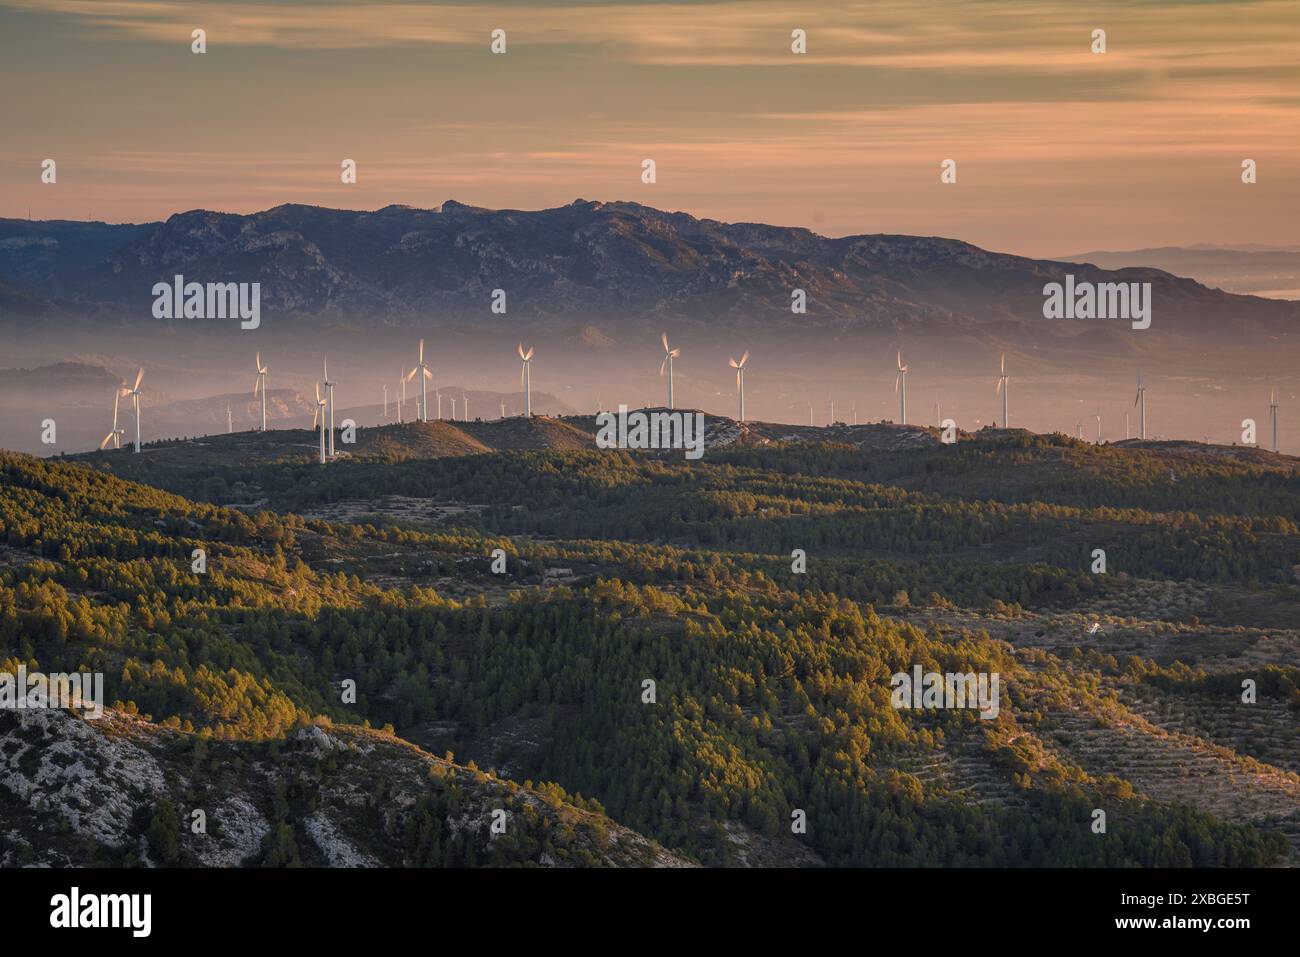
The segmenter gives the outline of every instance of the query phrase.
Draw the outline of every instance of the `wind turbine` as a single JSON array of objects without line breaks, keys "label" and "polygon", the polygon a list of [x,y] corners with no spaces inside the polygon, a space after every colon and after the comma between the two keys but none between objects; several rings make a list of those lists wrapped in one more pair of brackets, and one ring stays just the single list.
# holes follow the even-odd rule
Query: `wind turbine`
[{"label": "wind turbine", "polygon": [[673,360],[681,355],[680,348],[674,349],[670,348],[666,332],[660,334],[665,353],[665,357],[659,374],[663,377],[666,367],[668,384],[668,410],[674,409],[674,393]]},{"label": "wind turbine", "polygon": [[1135,401],[1135,406],[1140,406],[1139,416],[1140,432],[1140,439],[1145,441],[1146,437],[1145,406],[1145,388],[1142,382],[1141,370],[1139,367],[1137,375],[1137,391]]},{"label": "wind turbine", "polygon": [[405,385],[406,381],[404,373],[399,368],[399,375],[398,386],[400,390],[400,397],[397,401],[397,418],[398,424],[403,424],[403,414],[405,399]]},{"label": "wind turbine", "polygon": [[936,427],[942,429],[942,422],[939,399],[936,394],[935,405]]},{"label": "wind turbine", "polygon": [[383,417],[386,421],[389,417],[388,408],[388,386],[385,382],[383,386]]},{"label": "wind turbine", "polygon": [[829,414],[828,425],[833,426],[835,422],[835,410],[833,394],[830,394],[828,399],[829,409]]},{"label": "wind turbine", "polygon": [[1002,399],[1002,429],[1008,428],[1008,403],[1009,377],[1005,371],[1005,353],[1002,353],[1000,363],[1000,373],[995,394],[1000,394]]},{"label": "wind turbine", "polygon": [[125,430],[118,428],[118,419],[120,396],[124,394],[124,390],[118,389],[115,393],[114,400],[113,427],[100,444],[99,449],[104,450],[111,439],[115,449],[120,449],[120,438],[124,433]]},{"label": "wind turbine", "polygon": [[1127,410],[1125,413],[1125,438],[1127,441],[1130,437],[1130,414]]},{"label": "wind turbine", "polygon": [[462,398],[462,422],[469,422],[469,401],[467,393],[462,393],[461,400]]},{"label": "wind turbine", "polygon": [[1097,444],[1100,445],[1102,440],[1101,423],[1102,418],[1100,412],[1100,408],[1099,406],[1097,412],[1095,415],[1097,430]]},{"label": "wind turbine", "polygon": [[123,388],[121,395],[128,395],[132,397],[136,423],[136,433],[134,449],[137,454],[141,451],[140,386],[143,375],[142,367],[138,372],[134,384],[131,388]]},{"label": "wind turbine", "polygon": [[809,408],[809,423],[810,427],[814,426],[814,407],[812,403],[809,403],[808,410]]},{"label": "wind turbine", "polygon": [[729,365],[736,370],[736,377],[739,400],[739,422],[745,422],[744,370],[749,354],[748,349],[746,350],[739,361],[733,358],[729,357]]},{"label": "wind turbine", "polygon": [[405,376],[408,380],[420,373],[420,391],[419,420],[427,423],[427,403],[426,380],[432,380],[432,374],[424,361],[424,338],[419,340],[419,353],[418,364]]},{"label": "wind turbine", "polygon": [[326,391],[325,397],[328,407],[329,430],[328,439],[328,454],[331,459],[335,456],[334,441],[334,413],[333,390],[336,383],[328,379],[327,359],[324,359],[324,384]]},{"label": "wind turbine", "polygon": [[228,434],[233,434],[233,417],[230,403],[228,401],[227,404]]},{"label": "wind turbine", "polygon": [[504,420],[505,416],[506,418],[505,402],[503,398],[500,402],[500,419]]},{"label": "wind turbine", "polygon": [[[531,362],[534,352],[534,347],[529,347],[526,352],[520,342],[518,348],[518,354],[522,362],[521,380],[525,393],[525,417],[531,418],[531,379],[530,372]],[[454,399],[453,401],[453,419],[454,417]]]},{"label": "wind turbine", "polygon": [[853,425],[857,427],[858,423],[856,408],[856,400],[854,400],[852,404]]},{"label": "wind turbine", "polygon": [[906,376],[909,368],[901,362],[901,351],[899,351],[897,357],[897,373],[895,386],[896,392],[900,397],[900,424],[906,425]]},{"label": "wind turbine", "polygon": [[320,383],[315,383],[316,404],[313,420],[313,428],[317,428],[319,423],[319,461],[321,465],[326,463],[325,412],[326,400],[320,396]]},{"label": "wind turbine", "polygon": [[1077,421],[1076,427],[1077,435],[1076,437],[1080,440],[1084,439],[1083,438],[1082,419]]},{"label": "wind turbine", "polygon": [[255,382],[254,396],[256,400],[260,389],[261,396],[260,427],[261,432],[266,432],[266,378],[269,368],[261,363],[259,351],[256,355],[256,364],[257,378]]},{"label": "wind turbine", "polygon": [[1275,399],[1275,388],[1271,388],[1269,404],[1272,432],[1272,452],[1278,453],[1278,439],[1277,412],[1279,407]]}]

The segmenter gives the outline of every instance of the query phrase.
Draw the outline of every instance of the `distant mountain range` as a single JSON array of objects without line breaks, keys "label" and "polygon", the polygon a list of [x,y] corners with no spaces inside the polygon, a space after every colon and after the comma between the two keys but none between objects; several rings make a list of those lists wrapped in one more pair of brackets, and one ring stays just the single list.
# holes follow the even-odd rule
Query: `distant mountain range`
[{"label": "distant mountain range", "polygon": [[1066,261],[1091,263],[1108,269],[1144,267],[1161,269],[1231,293],[1255,295],[1278,299],[1300,300],[1300,246],[1282,247],[1248,244],[1238,247],[1199,244],[1185,247],[1159,247],[1125,251],[1095,251],[1062,257]]},{"label": "distant mountain range", "polygon": [[[707,220],[632,203],[581,201],[541,211],[490,210],[448,201],[435,211],[395,205],[371,212],[288,205],[248,215],[195,210],[139,225],[0,219],[0,312],[18,320],[59,315],[158,323],[152,317],[153,285],[179,274],[198,282],[260,282],[263,317],[338,321],[366,325],[471,327],[481,331],[575,332],[594,345],[609,329],[691,323],[717,328],[802,333],[810,328],[1005,338],[1015,330],[1048,337],[1127,333],[1127,324],[1042,319],[1043,287],[1072,273],[1078,281],[1151,282],[1155,317],[1149,335],[1235,340],[1246,333],[1289,337],[1300,319],[1300,303],[1240,298],[1152,268],[1101,268],[1125,265],[1095,253],[1096,265],[1039,260],[990,252],[956,240],[890,234],[827,238],[803,229]],[[793,313],[790,299],[797,288],[807,292],[807,314]],[[506,293],[506,314],[492,313],[492,295],[498,288]]]}]

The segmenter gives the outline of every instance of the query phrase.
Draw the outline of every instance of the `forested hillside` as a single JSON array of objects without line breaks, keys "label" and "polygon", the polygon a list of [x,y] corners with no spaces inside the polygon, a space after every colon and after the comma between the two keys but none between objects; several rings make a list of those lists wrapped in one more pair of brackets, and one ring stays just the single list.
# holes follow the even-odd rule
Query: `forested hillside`
[{"label": "forested hillside", "polygon": [[[94,467],[0,453],[0,657],[7,667],[104,671],[110,700],[164,735],[170,753],[228,747],[301,796],[315,787],[294,754],[311,727],[389,726],[400,741],[475,767],[649,840],[617,861],[597,836],[546,844],[575,849],[563,863],[647,863],[664,851],[708,865],[1266,865],[1294,861],[1300,841],[1300,670],[1295,616],[1300,487],[1290,466],[1006,433],[1001,439],[888,455],[849,445],[778,444],[713,450],[700,462],[574,448],[420,458],[386,444],[324,467],[298,460],[241,465],[123,454],[91,457]],[[968,709],[900,710],[891,703],[890,675],[921,665],[926,671],[999,674],[1002,707],[991,721]],[[486,844],[405,856],[354,822],[342,801],[334,814],[370,863],[538,862],[552,823],[534,821],[527,852],[491,855]],[[261,813],[269,844],[241,862],[279,865],[322,861],[311,811],[289,799]],[[430,786],[414,828],[450,838],[445,788]],[[11,777],[0,781],[0,807],[36,807]],[[1257,683],[1258,702],[1241,702],[1244,679]],[[1107,572],[1093,571],[1095,548],[1107,551]],[[119,479],[112,471],[155,482],[171,491]],[[205,551],[206,571],[192,571],[194,549]],[[1106,833],[1092,829],[1097,809],[1106,812]]]}]

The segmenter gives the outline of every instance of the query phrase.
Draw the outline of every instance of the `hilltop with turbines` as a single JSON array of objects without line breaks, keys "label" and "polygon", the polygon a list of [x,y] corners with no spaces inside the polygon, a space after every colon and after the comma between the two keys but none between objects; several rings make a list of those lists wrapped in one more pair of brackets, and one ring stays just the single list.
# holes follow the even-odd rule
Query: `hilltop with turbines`
[{"label": "hilltop with turbines", "polygon": [[[802,229],[713,221],[633,203],[586,201],[535,211],[486,209],[449,201],[432,210],[396,205],[369,212],[289,205],[245,215],[196,210],[138,226],[0,219],[0,284],[15,293],[0,322],[11,335],[1,363],[0,445],[49,455],[88,448],[111,426],[111,389],[92,400],[84,394],[105,375],[130,383],[138,367],[149,372],[142,405],[176,407],[144,428],[157,439],[203,434],[267,419],[296,426],[312,420],[325,356],[338,380],[335,412],[373,407],[407,418],[488,419],[523,413],[566,414],[623,404],[639,409],[663,402],[661,374],[674,383],[673,405],[768,421],[825,423],[832,402],[844,421],[919,420],[896,413],[904,386],[933,403],[965,431],[1007,421],[996,379],[1000,366],[1017,376],[1011,423],[1040,433],[1092,431],[1100,415],[1104,438],[1142,437],[1142,401],[1132,402],[1139,368],[1154,404],[1147,417],[1147,437],[1240,444],[1246,418],[1271,435],[1269,395],[1282,407],[1295,395],[1300,303],[1224,292],[1156,269],[1028,259],[939,238],[872,234],[831,239]],[[260,284],[262,317],[255,332],[218,320],[155,319],[148,291],[179,274]],[[1151,325],[1138,331],[1122,320],[1044,319],[1044,289],[1074,277],[1080,284],[1150,283]],[[38,423],[63,417],[70,441],[42,447]],[[734,359],[748,351],[746,413],[739,416]],[[79,425],[92,401],[100,404],[106,425],[90,432]],[[258,391],[249,401],[242,371],[259,352]],[[1281,419],[1277,447],[1297,447],[1300,431]],[[187,421],[180,403],[212,401]],[[535,368],[521,362],[524,344],[539,357]],[[427,415],[409,406],[429,391]],[[262,357],[275,369],[269,378],[260,373]]]}]

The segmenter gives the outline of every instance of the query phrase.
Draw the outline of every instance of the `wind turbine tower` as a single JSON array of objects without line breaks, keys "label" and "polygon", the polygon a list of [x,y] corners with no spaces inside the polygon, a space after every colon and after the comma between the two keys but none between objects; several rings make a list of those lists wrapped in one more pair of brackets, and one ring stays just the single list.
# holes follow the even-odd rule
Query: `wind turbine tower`
[{"label": "wind turbine tower", "polygon": [[134,384],[131,388],[124,388],[121,394],[132,396],[135,417],[136,431],[134,446],[135,453],[141,452],[141,425],[140,400],[141,396],[140,385],[143,375],[143,369],[139,369]]},{"label": "wind turbine tower", "polygon": [[328,400],[321,398],[319,382],[315,386],[316,404],[313,420],[313,428],[319,428],[319,464],[325,464],[326,458],[325,415],[325,407]]},{"label": "wind turbine tower", "polygon": [[124,430],[118,427],[119,407],[120,397],[125,391],[119,388],[115,391],[114,400],[114,404],[113,423],[112,428],[100,444],[99,448],[102,450],[112,441],[115,449],[120,449],[120,437],[124,434]]},{"label": "wind turbine tower", "polygon": [[1279,407],[1275,399],[1275,388],[1270,390],[1269,407],[1270,411],[1272,435],[1272,450],[1275,454],[1279,451],[1278,442],[1278,421],[1277,412]]},{"label": "wind turbine tower", "polygon": [[673,360],[681,355],[681,349],[670,349],[666,331],[660,336],[665,352],[665,357],[659,374],[663,377],[666,367],[668,384],[668,410],[674,409],[674,391]]},{"label": "wind turbine tower", "polygon": [[267,428],[266,423],[266,378],[269,368],[261,363],[259,351],[256,355],[256,364],[257,378],[255,382],[254,397],[258,396],[259,390],[261,394],[260,425],[260,431],[265,432]]},{"label": "wind turbine tower", "polygon": [[908,372],[908,367],[901,362],[901,351],[898,351],[897,360],[896,392],[900,398],[900,424],[906,425],[906,376]]},{"label": "wind turbine tower", "polygon": [[419,340],[419,352],[418,363],[407,375],[407,380],[419,374],[420,384],[419,420],[427,423],[427,403],[426,380],[432,380],[432,375],[424,360],[424,339]]},{"label": "wind turbine tower", "polygon": [[335,456],[334,439],[334,411],[333,390],[336,383],[328,379],[327,358],[324,362],[324,384],[326,391],[325,397],[328,408],[328,455],[331,459]]},{"label": "wind turbine tower", "polygon": [[1002,353],[1000,363],[1000,375],[998,381],[996,392],[1001,395],[1002,401],[1002,429],[1008,428],[1008,403],[1009,377],[1005,370],[1005,353]]},{"label": "wind turbine tower", "polygon": [[1145,401],[1145,388],[1142,382],[1142,377],[1140,367],[1137,376],[1137,391],[1135,401],[1135,406],[1139,407],[1139,436],[1141,440],[1146,440]]},{"label": "wind turbine tower", "polygon": [[739,361],[733,358],[729,357],[729,365],[736,370],[736,379],[739,398],[739,422],[745,422],[744,368],[750,353],[746,350]]},{"label": "wind turbine tower", "polygon": [[[518,354],[522,362],[521,379],[525,394],[525,417],[531,418],[532,414],[531,407],[531,362],[534,352],[534,347],[529,347],[526,351],[520,342],[518,348]],[[453,419],[454,417],[454,399],[453,401]]]}]

